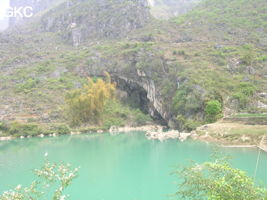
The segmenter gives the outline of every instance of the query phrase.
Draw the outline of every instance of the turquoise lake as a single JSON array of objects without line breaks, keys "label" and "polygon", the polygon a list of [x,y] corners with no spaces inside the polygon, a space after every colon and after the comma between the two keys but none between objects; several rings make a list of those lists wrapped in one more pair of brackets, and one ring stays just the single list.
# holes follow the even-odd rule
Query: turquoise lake
[{"label": "turquoise lake", "polygon": [[[214,145],[193,141],[180,142],[176,140],[170,140],[162,142],[147,140],[142,132],[133,132],[114,136],[107,134],[64,136],[49,138],[34,138],[0,142],[0,193],[7,190],[16,187],[19,183],[27,187],[33,180],[32,170],[41,166],[44,160],[44,154],[47,152],[51,161],[71,163],[73,167],[81,167],[78,176],[66,193],[70,195],[70,200],[162,200],[169,199],[171,194],[175,192],[177,179],[170,173],[178,166],[183,166],[193,160],[199,163],[210,160],[214,149]],[[239,149],[219,148],[224,154],[232,156],[232,165],[246,171],[251,176],[253,176],[256,164],[258,154],[258,150],[241,148]],[[256,180],[262,184],[267,185],[267,153],[262,152],[260,157],[258,170]]]}]

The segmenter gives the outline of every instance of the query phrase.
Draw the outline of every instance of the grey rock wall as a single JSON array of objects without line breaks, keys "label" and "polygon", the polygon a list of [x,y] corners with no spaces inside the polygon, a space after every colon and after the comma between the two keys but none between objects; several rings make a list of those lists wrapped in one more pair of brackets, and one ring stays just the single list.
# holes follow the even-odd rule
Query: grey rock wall
[{"label": "grey rock wall", "polygon": [[116,39],[126,37],[131,31],[144,26],[149,21],[150,17],[148,4],[146,0],[115,0],[111,1],[107,0],[90,1],[82,0],[71,0],[73,1],[68,1],[44,15],[42,19],[42,31],[57,32],[67,41],[77,47],[82,41],[90,39]]}]

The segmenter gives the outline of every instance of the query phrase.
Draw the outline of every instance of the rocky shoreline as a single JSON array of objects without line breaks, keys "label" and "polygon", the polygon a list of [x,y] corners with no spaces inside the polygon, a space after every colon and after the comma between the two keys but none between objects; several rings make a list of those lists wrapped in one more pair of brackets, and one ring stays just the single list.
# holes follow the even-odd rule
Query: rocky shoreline
[{"label": "rocky shoreline", "polygon": [[[193,131],[189,133],[184,132],[180,132],[176,130],[169,130],[165,131],[166,127],[161,126],[157,125],[148,125],[150,126],[134,127],[111,127],[109,131],[110,135],[115,135],[121,133],[125,133],[133,131],[144,131],[147,138],[147,139],[151,140],[155,140],[164,141],[170,139],[176,139],[182,142],[186,141],[188,139],[198,140],[200,141],[219,144],[221,147],[230,148],[258,148],[262,150],[263,151],[267,152],[267,149],[260,144],[259,145],[247,144],[237,144],[233,145],[229,143],[230,144],[225,144],[224,142],[219,140],[216,138],[214,138],[208,134],[200,135],[195,131]],[[205,126],[199,128],[205,128],[206,124]]]},{"label": "rocky shoreline", "polygon": [[120,133],[122,133],[134,131],[141,131],[145,132],[147,139],[152,140],[157,140],[162,141],[170,139],[179,139],[180,141],[184,141],[193,135],[190,133],[184,133],[180,132],[177,130],[167,130],[167,127],[156,125],[146,125],[148,126],[134,127],[112,127],[109,129],[109,133],[112,135]]},{"label": "rocky shoreline", "polygon": [[[90,131],[87,133],[96,133],[100,134],[109,132],[111,135],[115,135],[135,131],[140,131],[145,132],[145,136],[150,140],[158,140],[162,142],[166,140],[173,139],[179,140],[179,141],[183,142],[189,139],[197,140],[207,142],[220,144],[220,146],[227,148],[258,148],[262,150],[263,151],[267,152],[267,149],[261,145],[243,144],[234,144],[236,145],[229,144],[225,144],[221,141],[207,134],[205,135],[200,135],[195,131],[193,131],[189,133],[184,132],[180,132],[177,130],[168,130],[168,128],[163,126],[157,125],[145,125],[147,126],[133,127],[119,127],[113,126],[107,131],[102,130],[100,129],[96,131]],[[7,141],[15,139],[18,139],[15,137],[10,136],[6,136],[4,137],[0,137],[0,141]],[[84,134],[83,132],[79,131],[73,131],[69,134],[72,135],[77,135]],[[58,135],[55,133],[47,136],[51,137],[55,137]],[[29,138],[33,137],[31,136],[25,137],[21,136],[20,139]],[[42,134],[39,135],[35,137],[42,137],[40,138],[46,137]]]},{"label": "rocky shoreline", "polygon": [[7,136],[3,137],[0,137],[0,141],[8,141],[14,139],[15,139],[15,137]]},{"label": "rocky shoreline", "polygon": [[[216,138],[214,138],[208,134],[200,135],[195,131],[193,131],[189,133],[184,132],[180,132],[177,130],[164,130],[168,128],[166,127],[165,127],[157,125],[147,125],[149,126],[135,127],[111,127],[108,132],[112,135],[134,131],[141,131],[145,132],[147,139],[151,140],[155,140],[164,141],[170,139],[176,139],[182,142],[186,141],[188,139],[198,140],[200,141],[219,144],[221,147],[230,148],[258,148],[263,151],[267,152],[267,148],[262,145],[262,141],[259,145],[247,144],[235,144],[235,145],[228,143],[230,144],[225,144],[224,141],[221,141]],[[205,128],[206,124],[205,126],[199,128]]]}]

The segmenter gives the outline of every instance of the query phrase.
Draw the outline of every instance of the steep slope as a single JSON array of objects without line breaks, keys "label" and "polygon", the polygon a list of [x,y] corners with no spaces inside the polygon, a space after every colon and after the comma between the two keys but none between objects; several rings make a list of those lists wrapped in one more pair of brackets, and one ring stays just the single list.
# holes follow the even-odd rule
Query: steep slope
[{"label": "steep slope", "polygon": [[90,39],[105,39],[103,38],[115,39],[125,37],[133,30],[144,26],[148,21],[150,17],[149,12],[148,5],[145,0],[125,1],[109,1],[105,0],[99,1],[89,1],[79,0],[71,2],[67,1],[44,15],[42,18],[41,30],[52,32],[57,32],[63,36],[66,40],[71,42],[75,46],[79,45],[82,41]]},{"label": "steep slope", "polygon": [[242,110],[258,112],[264,112],[267,104],[266,96],[257,94],[267,92],[267,77],[266,12],[267,2],[263,0],[249,0],[245,1],[237,0],[206,0],[188,14],[165,21],[158,21],[150,17],[146,1],[115,0],[111,1],[82,1],[76,0],[70,4],[64,3],[43,15],[39,24],[21,32],[1,36],[1,88],[1,115],[3,119],[17,119],[22,115],[26,118],[34,117],[38,120],[62,120],[59,106],[63,105],[64,95],[69,89],[80,87],[83,80],[86,76],[103,76],[103,71],[108,71],[120,89],[126,91],[131,99],[141,108],[157,119],[161,119],[170,126],[181,129],[192,129],[206,120],[205,108],[209,100],[218,100],[222,105],[226,115]]}]

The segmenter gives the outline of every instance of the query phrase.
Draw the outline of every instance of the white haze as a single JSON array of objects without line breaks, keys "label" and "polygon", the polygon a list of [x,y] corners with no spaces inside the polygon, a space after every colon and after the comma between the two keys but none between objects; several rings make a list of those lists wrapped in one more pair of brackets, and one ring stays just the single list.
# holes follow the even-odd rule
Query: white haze
[{"label": "white haze", "polygon": [[5,15],[7,11],[8,6],[9,8],[9,0],[0,0],[0,31],[1,31],[5,30],[8,26],[8,20],[5,16]]}]

